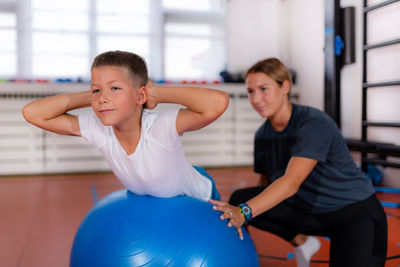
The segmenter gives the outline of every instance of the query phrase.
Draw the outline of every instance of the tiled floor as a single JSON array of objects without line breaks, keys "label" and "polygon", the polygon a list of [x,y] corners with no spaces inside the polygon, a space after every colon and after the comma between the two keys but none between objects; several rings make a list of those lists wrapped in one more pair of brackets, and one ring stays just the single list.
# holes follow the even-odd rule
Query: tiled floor
[{"label": "tiled floor", "polygon": [[[122,188],[118,180],[111,173],[100,173],[96,174],[86,174],[16,177],[0,177],[0,267],[68,267],[71,246],[75,233],[81,221],[94,203],[95,198],[99,199],[112,192]],[[296,266],[295,260],[291,257],[293,250],[288,243],[270,234],[258,230],[254,228],[249,228],[258,252],[261,266]],[[227,200],[232,191],[238,188],[254,185],[258,177],[248,168],[232,168],[230,169],[212,169],[208,170],[215,180],[223,200]],[[389,244],[388,257],[398,257],[388,260],[386,266],[400,266],[400,208],[384,208],[388,214],[389,230]],[[321,237],[322,248],[313,258],[312,266],[328,266],[328,264],[319,262],[328,260],[329,241]],[[379,194],[380,200],[400,202],[400,194]]]}]

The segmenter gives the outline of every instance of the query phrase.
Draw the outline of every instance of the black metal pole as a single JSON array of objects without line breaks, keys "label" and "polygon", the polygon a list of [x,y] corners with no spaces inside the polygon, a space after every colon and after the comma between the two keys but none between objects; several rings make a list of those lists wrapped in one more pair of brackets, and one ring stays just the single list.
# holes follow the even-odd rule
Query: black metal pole
[{"label": "black metal pole", "polygon": [[324,52],[325,58],[324,101],[324,111],[334,119],[339,127],[341,126],[340,111],[340,79],[341,59],[342,58],[335,53],[335,38],[341,35],[341,21],[340,0],[325,0],[325,43]]},{"label": "black metal pole", "polygon": [[[368,141],[367,140],[367,127],[368,126],[363,123],[367,121],[367,91],[368,87],[363,86],[362,89],[362,125],[361,140],[364,142]],[[363,47],[367,45],[367,12],[365,8],[366,8],[368,4],[368,0],[364,0],[363,7]],[[362,56],[362,83],[365,84],[368,82],[367,79],[367,49],[363,49]],[[366,156],[367,158],[367,153],[361,153],[361,166],[362,170],[366,173],[367,171],[367,163],[365,162]]]}]

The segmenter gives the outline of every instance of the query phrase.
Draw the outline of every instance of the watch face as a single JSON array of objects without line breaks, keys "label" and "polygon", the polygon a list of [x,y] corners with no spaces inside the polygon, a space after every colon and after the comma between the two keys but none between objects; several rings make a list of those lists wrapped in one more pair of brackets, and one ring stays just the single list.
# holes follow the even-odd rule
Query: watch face
[{"label": "watch face", "polygon": [[249,214],[250,213],[250,209],[247,207],[243,207],[242,210],[244,214]]}]

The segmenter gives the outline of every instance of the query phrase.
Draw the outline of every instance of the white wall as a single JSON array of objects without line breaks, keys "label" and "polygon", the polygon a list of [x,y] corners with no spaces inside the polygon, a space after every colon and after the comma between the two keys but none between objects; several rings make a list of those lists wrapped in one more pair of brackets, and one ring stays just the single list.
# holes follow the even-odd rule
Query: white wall
[{"label": "white wall", "polygon": [[[300,96],[300,103],[324,110],[324,104],[324,0],[318,0],[256,0],[249,1],[243,0],[229,0],[228,5],[228,70],[235,71],[243,71],[258,60],[272,56],[278,57],[289,67],[294,69],[297,73],[297,83],[296,88]],[[341,108],[342,132],[345,137],[354,138],[361,138],[362,78],[362,0],[341,0],[341,7],[354,6],[356,10],[356,63],[344,67],[341,72]],[[393,122],[400,122],[400,89],[393,87],[368,89],[368,119]],[[371,82],[387,81],[400,79],[400,44],[393,47],[381,48],[368,53],[368,76]],[[400,2],[373,12],[369,16],[370,22],[368,26],[369,44],[398,38],[400,33],[396,25],[400,25]],[[368,130],[369,139],[384,142],[390,142],[400,145],[400,132],[398,128],[372,128]],[[396,182],[389,184],[400,187],[399,175],[400,169],[386,168],[388,180],[395,178]],[[371,0],[370,5],[375,4],[380,1]]]},{"label": "white wall", "polygon": [[297,73],[297,85],[300,96],[300,102],[305,105],[309,105],[323,110],[324,106],[324,11],[324,1],[318,0],[303,0],[301,1],[287,0],[282,1],[286,15],[284,19],[287,24],[287,44],[282,43],[280,47],[285,49],[281,51],[281,58],[287,58],[285,61],[287,65],[294,69]]},{"label": "white wall", "polygon": [[[254,0],[250,2],[246,0],[230,0],[228,4],[227,38],[228,42],[228,71],[244,71],[258,60],[272,56],[279,57],[284,63],[297,72],[297,87],[299,91],[300,103],[324,109],[324,0],[304,0],[300,1],[292,0]],[[361,134],[362,39],[362,0],[341,0],[341,7],[354,6],[356,10],[356,63],[345,66],[342,70],[341,88],[342,130],[345,137],[360,138]],[[388,80],[396,80],[400,75],[400,50],[397,46],[373,51],[369,55],[371,81]],[[376,23],[369,23],[369,29],[370,43],[396,38],[399,33],[397,28],[390,25],[400,25],[400,17],[396,11],[400,9],[399,3],[370,14],[372,20]],[[370,93],[370,97],[368,105],[370,118],[390,121],[400,117],[400,105],[393,104],[400,98],[400,90],[388,88]],[[389,135],[392,142],[400,143],[400,137],[397,133],[390,130],[385,130],[386,134],[382,138],[372,129],[371,136],[379,140],[385,139]]]},{"label": "white wall", "polygon": [[297,73],[297,83],[296,88],[300,95],[300,103],[323,109],[324,61],[323,45],[324,39],[324,1],[318,0],[304,0],[300,1],[286,0],[254,0],[250,2],[246,0],[230,0],[228,4],[227,42],[228,46],[228,70],[233,72],[244,71],[257,61],[269,57],[278,57],[290,68],[294,69]]},{"label": "white wall", "polygon": [[342,7],[355,6],[355,23],[356,57],[356,62],[350,65],[344,66],[341,72],[341,127],[343,135],[349,138],[353,138],[357,139],[361,138],[361,125],[362,95],[362,26],[362,1],[356,0],[342,0]]},{"label": "white wall", "polygon": [[244,71],[257,61],[269,57],[278,56],[279,50],[279,41],[277,37],[279,36],[279,20],[280,0],[232,0],[228,2],[227,31],[227,64],[228,70],[233,72]]}]

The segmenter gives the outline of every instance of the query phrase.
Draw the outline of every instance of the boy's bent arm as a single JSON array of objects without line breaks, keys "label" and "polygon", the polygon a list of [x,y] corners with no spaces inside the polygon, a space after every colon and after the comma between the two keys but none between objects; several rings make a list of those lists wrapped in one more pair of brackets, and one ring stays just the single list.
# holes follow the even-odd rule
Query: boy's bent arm
[{"label": "boy's bent arm", "polygon": [[229,98],[228,94],[222,91],[207,88],[185,87],[161,86],[154,86],[149,88],[148,97],[148,101],[154,104],[163,103],[173,103],[180,104],[188,108],[179,111],[176,123],[177,133],[182,134],[187,131],[197,130],[206,126],[216,120],[225,111],[229,104]]},{"label": "boy's bent arm", "polygon": [[75,109],[86,107],[90,105],[90,101],[91,91],[77,93],[60,95],[45,98],[34,101],[26,105],[23,109],[23,116],[28,122],[36,126],[49,131],[60,134],[77,136],[81,136],[81,134],[78,119],[75,115],[67,114],[68,111]]}]

